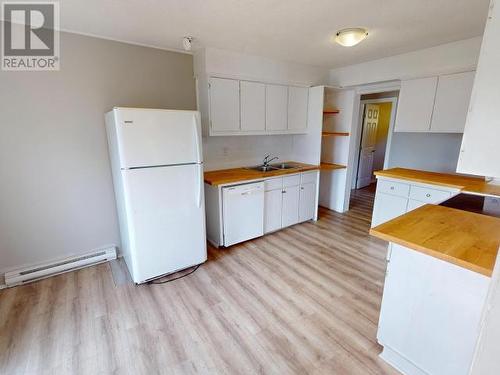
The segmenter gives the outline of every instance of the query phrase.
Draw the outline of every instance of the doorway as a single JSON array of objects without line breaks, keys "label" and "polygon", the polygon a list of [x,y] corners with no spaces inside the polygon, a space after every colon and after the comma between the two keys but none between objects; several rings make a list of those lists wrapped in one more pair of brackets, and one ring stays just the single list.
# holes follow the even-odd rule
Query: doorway
[{"label": "doorway", "polygon": [[369,187],[376,182],[374,171],[387,168],[389,161],[390,145],[395,119],[395,113],[397,102],[397,97],[380,98],[374,99],[361,97],[360,105],[360,128],[358,134],[360,134],[357,144],[355,170],[352,186],[353,189],[360,189]]}]

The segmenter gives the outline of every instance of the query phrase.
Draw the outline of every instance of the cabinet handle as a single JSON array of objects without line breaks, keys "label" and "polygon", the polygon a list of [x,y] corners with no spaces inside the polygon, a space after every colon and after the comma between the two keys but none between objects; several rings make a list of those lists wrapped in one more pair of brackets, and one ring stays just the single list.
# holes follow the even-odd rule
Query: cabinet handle
[{"label": "cabinet handle", "polygon": [[427,193],[426,196],[427,197],[429,198],[430,196],[431,198],[431,194]]},{"label": "cabinet handle", "polygon": [[301,190],[304,190],[304,187],[301,187]]},{"label": "cabinet handle", "polygon": [[396,187],[392,186],[391,185],[390,190],[394,190],[395,188]]},{"label": "cabinet handle", "polygon": [[284,190],[282,190],[282,194],[286,193],[286,191]]}]

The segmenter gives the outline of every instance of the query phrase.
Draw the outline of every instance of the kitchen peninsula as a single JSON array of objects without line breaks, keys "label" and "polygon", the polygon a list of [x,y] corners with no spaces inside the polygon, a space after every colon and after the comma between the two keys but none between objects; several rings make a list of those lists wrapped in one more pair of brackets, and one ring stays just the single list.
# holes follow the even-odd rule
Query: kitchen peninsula
[{"label": "kitchen peninsula", "polygon": [[[395,185],[391,193],[404,191],[410,198],[425,189],[451,189],[447,198],[441,193],[439,202],[425,203],[371,229],[370,233],[374,236],[389,241],[386,276],[377,339],[384,348],[381,357],[405,374],[468,374],[480,328],[481,315],[486,298],[494,265],[500,245],[500,219],[498,215],[498,194],[488,197],[477,195],[486,191],[495,193],[498,186],[487,184],[484,179],[399,169],[377,172],[377,176]],[[465,195],[465,201],[477,201],[473,210],[460,206],[460,195]],[[399,186],[398,183],[409,183],[409,188]]]}]

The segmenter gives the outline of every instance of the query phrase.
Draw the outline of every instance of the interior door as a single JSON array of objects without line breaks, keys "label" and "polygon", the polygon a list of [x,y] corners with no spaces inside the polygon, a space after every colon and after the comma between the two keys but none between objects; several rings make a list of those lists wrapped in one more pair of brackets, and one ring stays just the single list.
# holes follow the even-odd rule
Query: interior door
[{"label": "interior door", "polygon": [[361,140],[360,152],[356,185],[357,189],[367,186],[371,183],[373,172],[373,162],[375,150],[377,130],[379,118],[379,106],[374,104],[366,104],[365,107],[363,123],[363,128]]},{"label": "interior door", "polygon": [[122,171],[124,177],[127,207],[127,219],[131,245],[132,273],[133,280],[137,283],[168,273],[177,271],[205,261],[207,257],[205,233],[205,220],[203,178],[203,166],[198,164],[135,169]]}]

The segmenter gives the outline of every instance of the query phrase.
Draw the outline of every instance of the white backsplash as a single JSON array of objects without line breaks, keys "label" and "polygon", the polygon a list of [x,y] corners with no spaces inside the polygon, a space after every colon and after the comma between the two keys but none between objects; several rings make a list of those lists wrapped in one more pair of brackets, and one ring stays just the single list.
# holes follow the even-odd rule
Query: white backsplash
[{"label": "white backsplash", "polygon": [[205,171],[260,164],[265,155],[269,154],[279,157],[281,161],[293,160],[293,135],[266,135],[262,136],[233,136],[203,137],[204,165]]}]

